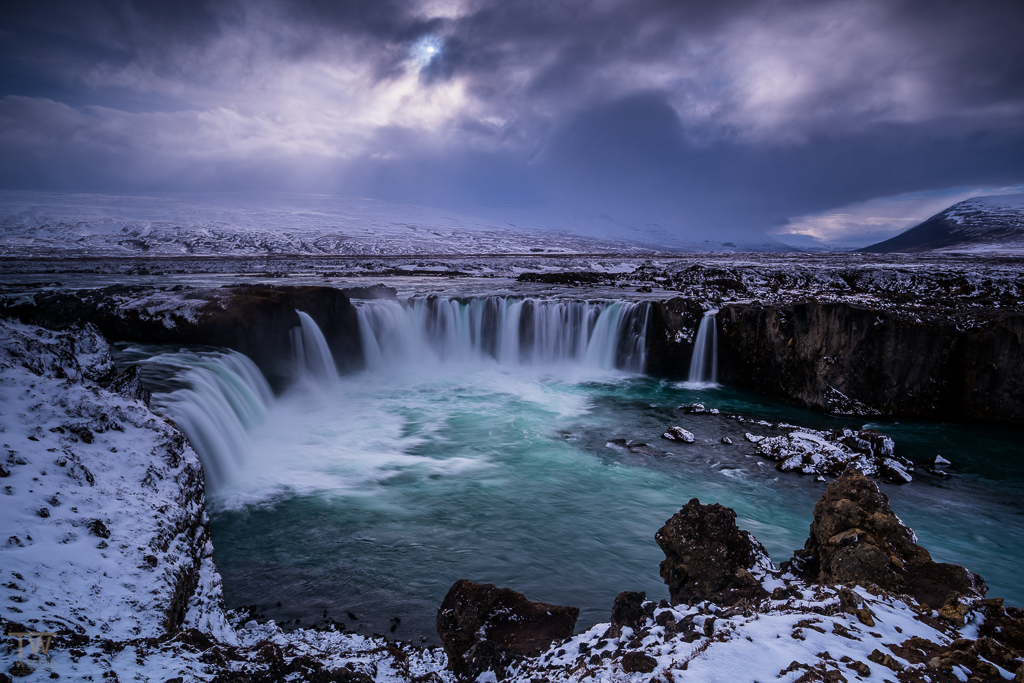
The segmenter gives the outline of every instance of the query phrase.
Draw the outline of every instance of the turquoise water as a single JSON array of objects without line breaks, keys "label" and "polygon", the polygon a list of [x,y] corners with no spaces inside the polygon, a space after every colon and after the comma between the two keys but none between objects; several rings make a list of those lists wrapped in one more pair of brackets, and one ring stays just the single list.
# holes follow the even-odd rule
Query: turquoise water
[{"label": "turquoise water", "polygon": [[[532,598],[581,608],[580,627],[606,620],[615,595],[622,590],[645,590],[653,598],[668,597],[657,570],[663,556],[653,539],[655,531],[691,497],[735,508],[741,526],[758,537],[778,563],[805,541],[814,505],[826,485],[804,476],[776,471],[773,464],[755,456],[741,435],[757,428],[718,418],[677,414],[677,405],[696,401],[729,412],[812,427],[863,426],[864,418],[834,419],[729,388],[693,390],[681,384],[610,371],[452,363],[431,368],[407,367],[356,375],[320,385],[305,383],[280,396],[262,425],[249,432],[248,454],[235,479],[210,493],[215,551],[229,606],[254,605],[279,623],[309,625],[325,615],[363,632],[389,633],[392,617],[401,618],[393,637],[436,643],[433,624],[437,607],[453,581],[464,578],[510,586]],[[911,485],[883,485],[897,512],[938,560],[959,562],[982,574],[995,594],[1024,605],[1016,568],[1024,557],[1019,541],[1024,535],[1024,476],[1019,431],[976,426],[874,421],[871,425],[894,437],[898,453],[920,462],[940,454],[953,462],[950,479],[940,479],[919,471]],[[669,425],[680,425],[696,434],[697,444],[678,444],[659,439]],[[614,438],[648,443],[648,452],[636,453],[610,443]]]}]

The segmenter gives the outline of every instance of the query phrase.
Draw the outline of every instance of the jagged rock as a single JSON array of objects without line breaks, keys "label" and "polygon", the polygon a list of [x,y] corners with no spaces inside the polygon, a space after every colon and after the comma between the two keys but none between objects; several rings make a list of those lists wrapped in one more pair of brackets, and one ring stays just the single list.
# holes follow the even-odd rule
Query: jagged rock
[{"label": "jagged rock", "polygon": [[809,581],[826,584],[875,585],[887,590],[911,596],[936,610],[956,595],[971,598],[984,596],[986,587],[981,577],[958,565],[933,562],[927,550],[918,545],[913,534],[890,509],[888,499],[873,482],[854,469],[849,469],[829,487],[816,505],[808,539],[803,549],[795,553],[789,567]]},{"label": "jagged rock", "polygon": [[739,529],[735,523],[735,511],[717,504],[703,505],[694,497],[656,533],[655,539],[667,556],[660,566],[661,575],[668,586],[672,603],[678,604],[695,600],[710,600],[722,606],[732,605],[744,599],[760,599],[768,595],[755,575],[771,569],[770,559],[762,545],[747,532]]},{"label": "jagged rock", "polygon": [[619,594],[614,601],[611,614],[611,626],[606,637],[617,637],[621,635],[623,627],[629,627],[635,631],[644,623],[646,616],[643,607],[646,596],[645,592],[626,591]]},{"label": "jagged rock", "polygon": [[720,413],[719,409],[712,408],[708,409],[703,403],[694,403],[681,405],[676,409],[683,414],[703,414],[716,415]]},{"label": "jagged rock", "polygon": [[756,444],[756,453],[778,462],[777,468],[781,471],[795,471],[807,474],[838,476],[849,467],[854,467],[868,476],[881,476],[896,483],[906,483],[912,480],[913,466],[911,462],[894,454],[894,442],[887,436],[871,429],[858,430],[846,429],[822,431],[782,424],[765,426],[775,429],[789,430],[782,435],[759,437],[748,433],[745,438]]},{"label": "jagged rock", "polygon": [[903,665],[888,653],[883,653],[879,650],[875,648],[868,656],[868,660],[886,667],[895,672],[903,671]]},{"label": "jagged rock", "polygon": [[695,439],[694,435],[690,432],[677,426],[671,426],[662,434],[662,438],[675,441],[681,441],[687,443],[693,443]]},{"label": "jagged rock", "polygon": [[459,676],[475,678],[482,672],[490,670],[501,680],[508,665],[519,659],[539,655],[554,642],[571,636],[579,613],[578,608],[531,601],[521,594],[510,589],[460,579],[451,587],[437,613],[436,627],[448,660],[448,667]]}]

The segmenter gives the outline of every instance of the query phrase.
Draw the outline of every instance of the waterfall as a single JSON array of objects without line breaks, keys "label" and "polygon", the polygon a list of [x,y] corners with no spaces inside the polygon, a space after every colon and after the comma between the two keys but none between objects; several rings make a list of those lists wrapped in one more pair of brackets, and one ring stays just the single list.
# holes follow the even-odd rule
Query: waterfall
[{"label": "waterfall", "polygon": [[152,405],[155,411],[168,417],[184,433],[199,456],[204,468],[208,487],[213,490],[230,480],[249,450],[248,430],[262,423],[274,400],[271,389],[260,371],[250,359],[235,351],[201,352],[183,352],[147,356],[142,348],[136,347],[125,352],[141,370],[144,382],[153,389]]},{"label": "waterfall", "polygon": [[575,364],[598,368],[643,372],[645,363],[647,322],[649,307],[646,303],[543,300],[496,296],[467,299],[433,297],[415,298],[405,302],[379,300],[359,302],[357,312],[367,368],[379,369],[393,366],[491,360],[506,365],[529,364],[536,365]]},{"label": "waterfall", "polygon": [[717,309],[706,311],[699,326],[694,346],[689,372],[688,381],[693,384],[708,385],[717,384],[717,368],[718,364],[717,351],[717,324],[716,319]]},{"label": "waterfall", "polygon": [[297,376],[301,379],[312,380],[322,382],[330,382],[337,379],[337,369],[331,351],[323,334],[316,322],[306,313],[296,310],[301,325],[291,330],[291,337],[294,357],[297,367]]}]

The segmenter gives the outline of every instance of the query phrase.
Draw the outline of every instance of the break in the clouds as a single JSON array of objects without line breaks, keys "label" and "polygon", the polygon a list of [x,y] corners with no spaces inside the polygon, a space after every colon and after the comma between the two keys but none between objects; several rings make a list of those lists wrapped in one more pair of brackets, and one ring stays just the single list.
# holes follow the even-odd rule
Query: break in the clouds
[{"label": "break in the clouds", "polygon": [[[450,206],[576,207],[633,221],[656,220],[664,229],[694,236],[739,229],[810,236],[827,242],[856,242],[855,235],[889,236],[933,210],[925,200],[912,212],[906,196],[952,196],[961,190],[1024,184],[1024,5],[1015,0],[958,3],[888,0],[817,2],[614,0],[591,2],[240,0],[190,0],[174,3],[117,0],[23,3],[0,14],[0,186],[14,188],[115,192],[281,190],[363,195]],[[899,207],[891,222],[846,223],[834,216],[855,214],[884,220],[872,207]]]}]

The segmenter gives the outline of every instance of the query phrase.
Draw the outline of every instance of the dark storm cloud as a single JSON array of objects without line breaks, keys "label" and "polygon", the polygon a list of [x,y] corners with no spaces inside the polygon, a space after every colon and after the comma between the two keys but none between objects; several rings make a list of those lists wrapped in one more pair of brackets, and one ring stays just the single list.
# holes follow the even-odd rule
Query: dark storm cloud
[{"label": "dark storm cloud", "polygon": [[124,191],[258,187],[373,194],[414,201],[460,204],[475,202],[570,203],[631,215],[670,217],[679,228],[769,227],[798,216],[899,193],[1024,183],[1024,4],[1015,0],[807,2],[627,0],[595,2],[430,0],[419,1],[303,0],[144,2],[82,0],[25,4],[4,10],[0,23],[0,184],[7,186]]}]

